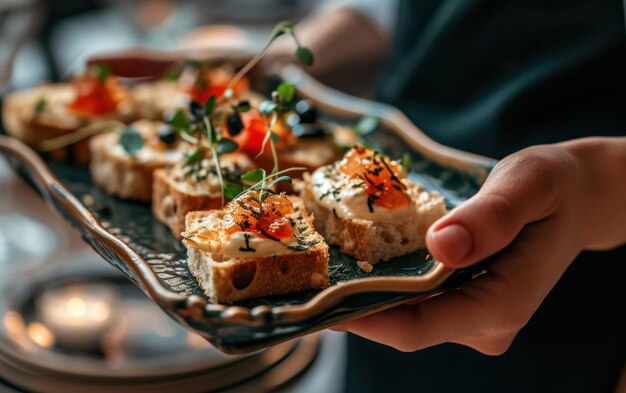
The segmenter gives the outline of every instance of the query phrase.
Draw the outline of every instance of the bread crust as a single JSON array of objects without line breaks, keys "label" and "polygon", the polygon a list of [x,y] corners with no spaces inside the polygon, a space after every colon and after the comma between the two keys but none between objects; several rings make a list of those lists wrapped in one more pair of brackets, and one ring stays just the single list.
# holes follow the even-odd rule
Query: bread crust
[{"label": "bread crust", "polygon": [[[320,235],[314,232],[309,237],[319,242],[306,252],[295,251],[288,253],[262,257],[243,259],[234,258],[221,261],[216,261],[210,253],[194,247],[188,246],[188,264],[191,272],[196,278],[206,295],[213,301],[219,303],[230,303],[249,298],[283,294],[311,289],[318,289],[327,287],[329,283],[328,268],[328,261],[329,257],[328,246]],[[191,228],[198,219],[209,220],[215,223],[221,219],[220,211],[213,210],[188,213],[186,219],[186,227]],[[295,197],[290,197],[294,204],[300,206],[302,215],[307,224],[312,227],[312,217],[304,209],[302,201]]]},{"label": "bread crust", "polygon": [[[3,102],[3,123],[7,133],[19,139],[32,147],[37,148],[44,141],[70,133],[89,124],[109,120],[118,120],[126,123],[135,120],[135,115],[131,111],[103,116],[83,116],[70,112],[66,108],[73,98],[72,85],[65,83],[43,85],[30,89],[18,91],[7,95]],[[89,137],[76,143],[46,153],[46,155],[56,160],[69,161],[82,165],[89,163],[90,159],[90,152],[88,144]],[[36,104],[41,98],[45,98],[47,107],[52,107],[54,115],[34,113]],[[131,103],[125,103],[127,107]]]},{"label": "bread crust", "polygon": [[[311,177],[306,174],[301,189],[301,195],[306,207],[315,217],[314,224],[316,229],[329,244],[339,246],[341,251],[352,256],[361,261],[366,261],[373,264],[410,253],[425,247],[424,237],[429,226],[446,213],[445,204],[439,195],[432,195],[434,203],[418,205],[401,219],[392,222],[376,223],[370,220],[341,218],[319,203],[313,191]],[[420,187],[414,183],[407,181],[409,188]]]},{"label": "bread crust", "polygon": [[168,170],[164,169],[156,169],[153,174],[152,197],[152,211],[158,221],[168,226],[172,233],[177,238],[181,238],[181,234],[185,229],[185,217],[188,213],[202,210],[219,209],[221,205],[221,196],[209,196],[191,192],[181,189],[177,182],[168,174]]},{"label": "bread crust", "polygon": [[[152,198],[152,211],[157,220],[168,226],[175,238],[181,238],[181,234],[185,229],[185,217],[189,212],[214,209],[220,209],[222,202],[220,191],[214,190],[210,193],[205,190],[201,190],[197,185],[191,185],[185,180],[178,181],[173,173],[181,168],[169,168],[167,169],[157,169],[153,175]],[[244,153],[231,153],[221,157],[221,164],[237,168],[231,171],[243,173],[254,167],[254,163]],[[223,168],[222,175],[226,174]]]},{"label": "bread crust", "polygon": [[[93,182],[110,194],[125,199],[136,200],[142,202],[150,202],[152,198],[153,172],[157,169],[176,162],[178,158],[158,152],[154,152],[149,160],[140,160],[128,154],[119,154],[119,136],[115,133],[108,133],[95,136],[89,142],[91,157],[90,170]],[[130,125],[139,132],[145,140],[157,135],[160,122],[141,120]]]}]

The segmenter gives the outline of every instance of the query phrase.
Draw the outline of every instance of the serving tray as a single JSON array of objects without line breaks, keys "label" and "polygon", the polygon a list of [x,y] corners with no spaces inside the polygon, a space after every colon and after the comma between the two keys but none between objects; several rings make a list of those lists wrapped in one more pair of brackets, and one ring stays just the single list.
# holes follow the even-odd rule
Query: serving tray
[{"label": "serving tray", "polygon": [[[28,147],[14,138],[0,136],[0,149],[12,164],[39,192],[51,208],[63,216],[102,257],[118,269],[173,318],[187,328],[201,335],[222,351],[233,354],[251,352],[292,338],[328,327],[343,320],[363,316],[408,302],[435,295],[443,291],[456,288],[483,271],[481,263],[463,270],[452,271],[421,251],[377,265],[371,273],[366,273],[358,268],[354,259],[331,247],[329,269],[331,285],[328,289],[248,300],[230,306],[211,303],[204,295],[186,266],[186,248],[169,231],[152,216],[149,205],[121,200],[107,195],[92,184],[87,168],[44,160]],[[449,209],[454,208],[476,192],[495,164],[493,160],[441,146],[428,138],[398,110],[389,106],[352,97],[323,86],[294,65],[287,65],[278,72],[279,78],[293,84],[298,95],[314,102],[322,117],[335,122],[354,125],[359,118],[366,115],[379,119],[378,129],[361,137],[367,142],[395,159],[408,152],[412,159],[411,178],[420,182],[430,191],[438,191],[444,196]]]}]

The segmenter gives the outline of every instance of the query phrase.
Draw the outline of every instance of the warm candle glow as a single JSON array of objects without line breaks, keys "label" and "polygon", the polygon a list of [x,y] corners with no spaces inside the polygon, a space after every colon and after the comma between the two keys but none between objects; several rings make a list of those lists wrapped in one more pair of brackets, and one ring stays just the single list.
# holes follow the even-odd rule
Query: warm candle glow
[{"label": "warm candle glow", "polygon": [[68,300],[66,307],[67,312],[70,317],[76,319],[83,319],[86,315],[86,305],[84,300],[77,297],[73,297]]},{"label": "warm candle glow", "polygon": [[114,313],[117,300],[117,293],[115,287],[105,282],[90,282],[88,283],[74,283],[67,285],[52,286],[42,293],[37,302],[37,308],[40,321],[49,328],[58,344],[67,347],[91,347],[97,345],[101,337],[111,325],[116,317]]},{"label": "warm candle glow", "polygon": [[20,314],[14,311],[8,311],[4,316],[3,320],[3,324],[5,328],[9,334],[16,334],[21,332],[24,328],[24,322]]},{"label": "warm candle glow", "polygon": [[53,346],[55,342],[54,334],[45,326],[37,322],[33,322],[28,325],[27,329],[27,333],[31,340],[41,347],[45,348],[49,348]]},{"label": "warm candle glow", "polygon": [[90,316],[95,320],[99,321],[103,321],[107,320],[110,316],[111,312],[109,305],[103,302],[96,302],[91,305],[89,312]]}]

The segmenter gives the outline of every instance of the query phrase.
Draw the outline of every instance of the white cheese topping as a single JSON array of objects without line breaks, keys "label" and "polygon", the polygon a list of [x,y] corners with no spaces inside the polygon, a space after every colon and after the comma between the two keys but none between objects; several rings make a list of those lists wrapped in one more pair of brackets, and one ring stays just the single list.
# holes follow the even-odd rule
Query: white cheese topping
[{"label": "white cheese topping", "polygon": [[[411,203],[406,207],[395,209],[390,209],[374,204],[368,204],[368,196],[364,187],[360,186],[363,182],[361,179],[353,178],[338,169],[338,164],[332,164],[318,169],[312,173],[312,177],[313,191],[317,200],[323,206],[334,213],[338,218],[357,219],[363,219],[378,222],[384,222],[393,221],[401,218],[406,217],[407,213],[416,208],[414,198],[411,198]],[[399,174],[400,180],[406,184],[406,180],[402,178],[404,174]]]},{"label": "white cheese topping", "polygon": [[[260,237],[253,233],[247,232],[236,232],[228,236],[223,236],[221,240],[223,245],[224,253],[225,257],[240,258],[255,258],[294,252],[297,251],[289,247],[298,247],[298,242],[294,236],[288,239],[277,241],[270,239]],[[296,225],[292,227],[293,235],[302,236],[303,234],[300,230],[302,226]],[[287,216],[292,220],[298,221],[299,214],[297,212]]]},{"label": "white cheese topping", "polygon": [[[155,162],[167,164],[174,164],[182,159],[183,154],[180,150],[174,149],[165,149],[167,150],[154,149],[149,146],[143,146],[133,157],[136,162],[143,163]],[[112,154],[119,157],[128,157],[129,155],[124,149],[121,144],[117,143],[111,150]]]},{"label": "white cheese topping", "polygon": [[279,242],[274,240],[262,238],[250,232],[235,232],[223,243],[224,247],[224,255],[228,257],[244,259],[262,257],[287,253],[293,253],[294,251],[288,248],[288,245],[298,245],[294,238],[287,241]]}]

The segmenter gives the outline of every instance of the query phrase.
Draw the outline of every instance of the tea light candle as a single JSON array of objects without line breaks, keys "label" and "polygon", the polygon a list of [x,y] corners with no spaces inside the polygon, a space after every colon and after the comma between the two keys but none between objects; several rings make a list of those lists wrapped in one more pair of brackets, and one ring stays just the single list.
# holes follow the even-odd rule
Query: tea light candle
[{"label": "tea light candle", "polygon": [[68,347],[79,348],[85,348],[97,346],[103,334],[110,326],[114,319],[114,312],[116,308],[118,296],[114,286],[103,282],[91,282],[87,283],[75,283],[47,288],[37,300],[37,309],[40,322],[52,332],[57,342]]}]

